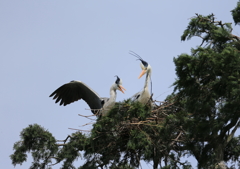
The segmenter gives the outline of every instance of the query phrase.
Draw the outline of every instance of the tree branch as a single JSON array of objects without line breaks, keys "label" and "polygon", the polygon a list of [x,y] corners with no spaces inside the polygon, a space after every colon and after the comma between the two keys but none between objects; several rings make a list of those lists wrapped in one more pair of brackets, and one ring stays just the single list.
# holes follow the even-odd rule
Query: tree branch
[{"label": "tree branch", "polygon": [[230,135],[228,135],[227,140],[225,142],[225,146],[230,142],[234,135],[237,129],[240,125],[240,119],[237,124],[232,131]]},{"label": "tree branch", "polygon": [[225,135],[227,131],[231,129],[232,127],[236,125],[236,123],[238,123],[237,127],[239,124],[238,120],[239,122],[239,118],[236,118],[234,119],[225,127],[223,129],[220,134],[220,137],[223,138],[224,138]]},{"label": "tree branch", "polygon": [[65,140],[57,140],[57,142],[64,142],[64,145],[68,139],[68,138],[72,138],[69,134]]}]

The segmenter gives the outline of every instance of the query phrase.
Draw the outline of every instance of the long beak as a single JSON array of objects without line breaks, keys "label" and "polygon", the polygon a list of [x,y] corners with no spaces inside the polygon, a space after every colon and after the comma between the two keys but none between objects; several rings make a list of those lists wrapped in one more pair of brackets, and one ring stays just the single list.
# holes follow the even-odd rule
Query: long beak
[{"label": "long beak", "polygon": [[123,86],[119,85],[119,89],[123,94],[125,89],[126,92],[126,90]]},{"label": "long beak", "polygon": [[142,71],[139,76],[138,79],[140,79],[146,72],[146,70],[142,70]]}]

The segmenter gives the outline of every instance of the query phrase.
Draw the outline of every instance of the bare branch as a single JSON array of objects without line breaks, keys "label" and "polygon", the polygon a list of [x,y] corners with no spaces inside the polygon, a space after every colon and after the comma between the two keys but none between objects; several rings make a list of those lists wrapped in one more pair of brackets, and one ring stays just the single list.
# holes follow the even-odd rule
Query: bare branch
[{"label": "bare branch", "polygon": [[181,130],[180,132],[176,138],[175,140],[174,138],[172,143],[170,143],[170,147],[171,146],[176,142],[177,142],[179,138],[183,133]]},{"label": "bare branch", "polygon": [[67,128],[73,130],[88,132],[91,132],[91,130],[84,130],[71,128]]},{"label": "bare branch", "polygon": [[240,120],[238,120],[238,122],[232,131],[230,135],[229,134],[225,143],[226,144],[228,144],[230,142],[234,135],[237,129],[240,125]]},{"label": "bare branch", "polygon": [[69,134],[65,140],[57,140],[57,142],[62,142],[67,143],[65,142],[69,139],[67,138],[71,138],[71,136]]},{"label": "bare branch", "polygon": [[[50,156],[49,158],[57,159],[56,160],[57,162],[53,164],[49,165],[51,166],[55,165],[61,162],[60,160],[62,159],[56,157]],[[58,162],[58,160],[59,160],[59,161]]]}]

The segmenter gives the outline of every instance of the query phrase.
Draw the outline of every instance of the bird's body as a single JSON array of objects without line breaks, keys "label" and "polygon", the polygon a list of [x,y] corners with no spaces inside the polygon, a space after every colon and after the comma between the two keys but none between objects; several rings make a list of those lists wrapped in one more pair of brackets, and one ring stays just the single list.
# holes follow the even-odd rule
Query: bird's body
[{"label": "bird's body", "polygon": [[116,95],[117,95],[116,90],[119,90],[124,93],[123,89],[124,90],[126,90],[122,87],[122,83],[121,81],[117,76],[117,79],[110,89],[110,98],[102,98],[93,90],[81,81],[72,81],[61,86],[52,93],[49,97],[53,97],[53,99],[56,99],[55,103],[61,102],[60,103],[60,105],[64,105],[65,106],[69,104],[79,100],[82,99],[88,104],[92,112],[97,115],[99,114],[106,115],[109,110],[115,105]]},{"label": "bird's body", "polygon": [[110,97],[107,101],[103,106],[101,113],[104,117],[108,112],[110,110],[114,107],[117,94],[116,90],[114,90],[114,85],[112,85],[110,89]]},{"label": "bird's body", "polygon": [[148,102],[151,96],[149,91],[147,87],[146,89],[144,89],[140,92],[137,93],[132,97],[133,101],[138,101],[143,104],[149,103]]}]

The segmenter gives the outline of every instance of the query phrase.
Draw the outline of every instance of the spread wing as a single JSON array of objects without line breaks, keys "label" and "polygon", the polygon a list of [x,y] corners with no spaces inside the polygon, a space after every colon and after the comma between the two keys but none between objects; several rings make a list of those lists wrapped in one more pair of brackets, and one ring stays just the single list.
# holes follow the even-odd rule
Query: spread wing
[{"label": "spread wing", "polygon": [[[102,107],[101,100],[98,94],[92,90],[92,89],[82,82],[80,81],[72,81],[70,82],[65,84],[61,86],[52,93],[49,97],[52,97],[53,95],[53,99],[56,99],[55,103],[61,102],[60,103],[60,105],[64,105],[65,106],[75,101],[82,99],[88,104],[91,109],[101,109]],[[95,114],[93,110],[92,112]]]}]

